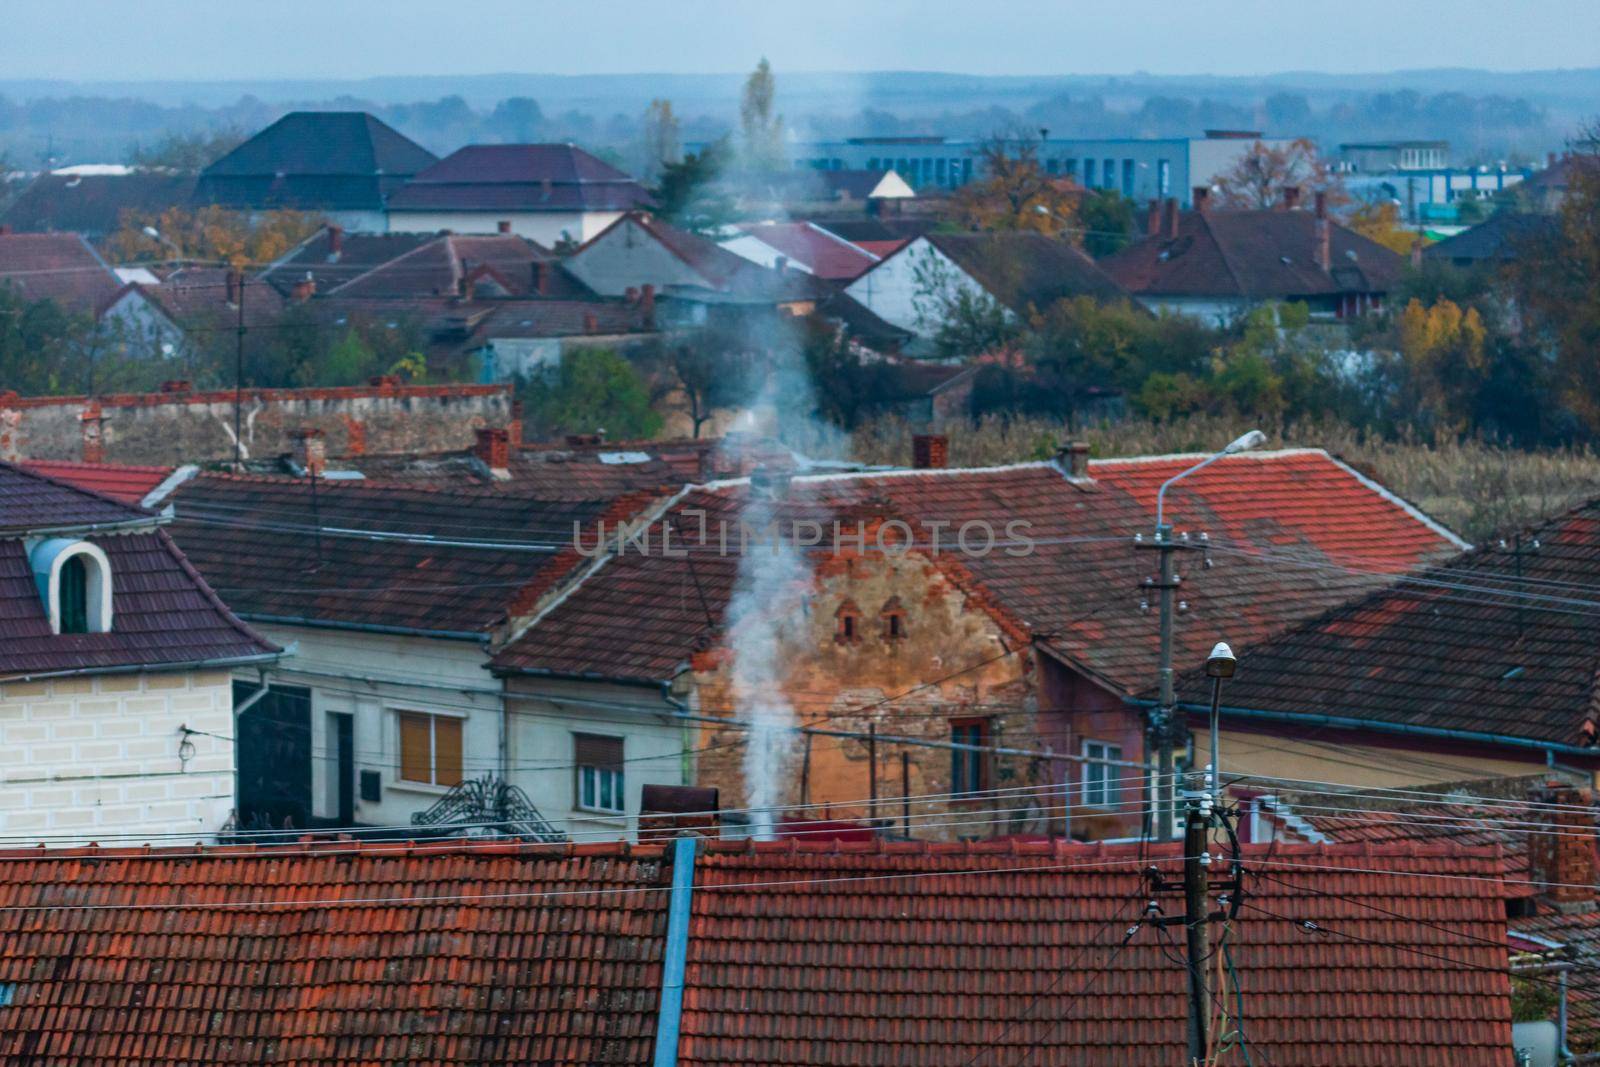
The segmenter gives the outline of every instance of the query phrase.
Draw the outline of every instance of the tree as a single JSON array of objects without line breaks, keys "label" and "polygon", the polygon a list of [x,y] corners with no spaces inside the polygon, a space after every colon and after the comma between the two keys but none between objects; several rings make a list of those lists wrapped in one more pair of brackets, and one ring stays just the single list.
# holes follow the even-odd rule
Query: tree
[{"label": "tree", "polygon": [[919,327],[932,333],[935,346],[941,356],[948,358],[968,358],[990,353],[1007,346],[1021,334],[1022,326],[1016,316],[986,291],[975,287],[931,246],[913,261],[913,305]]},{"label": "tree", "polygon": [[1232,209],[1263,209],[1277,206],[1283,202],[1284,189],[1294,187],[1307,197],[1319,192],[1325,194],[1329,208],[1345,205],[1349,199],[1337,175],[1317,153],[1314,143],[1305,137],[1280,147],[1272,147],[1259,140],[1229,169],[1213,178],[1221,206]]},{"label": "tree", "polygon": [[1096,258],[1111,254],[1128,245],[1138,233],[1138,222],[1134,202],[1117,191],[1104,189],[1089,192],[1078,200],[1077,209],[1078,219],[1083,231],[1082,237],[1084,250]]},{"label": "tree", "polygon": [[776,83],[768,61],[764,56],[744,83],[740,107],[742,162],[747,169],[755,171],[782,170],[784,162],[784,118],[775,114]]},{"label": "tree", "polygon": [[719,411],[735,407],[748,400],[755,391],[752,370],[765,346],[753,343],[742,332],[725,329],[707,328],[675,336],[668,344],[665,361],[670,389],[682,394],[692,426],[692,436],[698,438],[704,425]]},{"label": "tree", "polygon": [[535,100],[525,97],[513,97],[499,101],[487,120],[486,127],[506,142],[513,143],[527,143],[539,140],[545,125],[545,120],[541,108]]},{"label": "tree", "polygon": [[94,328],[88,317],[69,313],[53,300],[28,301],[6,285],[0,285],[0,382],[5,390],[14,390],[25,395],[46,395],[73,391],[83,387],[92,356]]},{"label": "tree", "polygon": [[1054,235],[1068,234],[1074,227],[1076,216],[1076,192],[1072,184],[1046,174],[1038,162],[1037,147],[1031,138],[1008,139],[998,136],[990,139],[981,149],[981,177],[959,188],[953,198],[953,211],[958,221],[968,229],[996,231],[1028,231]]},{"label": "tree", "polygon": [[646,165],[650,176],[658,175],[664,167],[681,162],[680,123],[674,112],[671,101],[663,98],[658,98],[651,101],[646,110],[643,135]]},{"label": "tree", "polygon": [[1419,235],[1401,225],[1399,206],[1392,201],[1383,200],[1364,204],[1351,213],[1347,221],[1350,229],[1402,255],[1408,255],[1419,239]]},{"label": "tree", "polygon": [[197,173],[231,151],[245,140],[245,135],[237,129],[227,129],[189,134],[172,133],[148,147],[135,144],[128,154],[128,163],[135,167],[170,170],[182,173]]},{"label": "tree", "polygon": [[660,431],[663,419],[651,406],[649,391],[634,367],[613,349],[579,348],[564,352],[557,367],[535,375],[522,383],[524,409],[536,431],[552,435],[565,432],[606,432],[619,439],[650,438]]},{"label": "tree", "polygon": [[654,194],[658,213],[663,219],[692,232],[717,236],[736,216],[735,207],[721,180],[730,166],[731,150],[725,137],[710,144],[699,153],[685,156],[682,161],[664,165]]},{"label": "tree", "polygon": [[[311,235],[322,225],[319,215],[295,211],[270,211],[252,215],[208,205],[191,211],[177,206],[155,213],[125,209],[119,218],[119,228],[103,240],[103,252],[116,262],[168,261],[174,258],[212,264],[223,263],[240,267],[266,264],[278,258]],[[151,237],[146,228],[155,230],[159,236]]]}]

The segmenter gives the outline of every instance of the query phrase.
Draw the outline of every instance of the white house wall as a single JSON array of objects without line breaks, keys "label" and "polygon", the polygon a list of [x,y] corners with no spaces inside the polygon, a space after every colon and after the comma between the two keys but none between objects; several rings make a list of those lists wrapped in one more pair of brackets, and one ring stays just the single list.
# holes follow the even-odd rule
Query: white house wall
[{"label": "white house wall", "polygon": [[234,768],[231,678],[227,670],[113,674],[0,683],[0,833],[48,835],[53,843],[97,841],[122,844],[210,839],[223,826],[234,808]]},{"label": "white house wall", "polygon": [[918,239],[872,268],[849,285],[846,292],[886,321],[922,336],[932,336],[939,323],[926,321],[918,313],[918,303],[927,301],[919,292],[918,271],[923,267],[930,276],[943,279],[947,290],[965,288],[975,293],[983,293],[981,286],[952,261],[925,239]]},{"label": "white house wall", "polygon": [[628,289],[651,283],[660,289],[670,285],[704,286],[707,282],[686,263],[630,220],[612,229],[601,239],[576,252],[564,261],[563,266],[578,279],[602,296],[624,296]]},{"label": "white house wall", "polygon": [[566,237],[577,242],[586,241],[600,233],[620,216],[621,212],[454,212],[390,211],[388,218],[389,232],[432,233],[446,230],[461,234],[497,234],[500,221],[510,221],[512,233],[531,239],[548,249]]}]

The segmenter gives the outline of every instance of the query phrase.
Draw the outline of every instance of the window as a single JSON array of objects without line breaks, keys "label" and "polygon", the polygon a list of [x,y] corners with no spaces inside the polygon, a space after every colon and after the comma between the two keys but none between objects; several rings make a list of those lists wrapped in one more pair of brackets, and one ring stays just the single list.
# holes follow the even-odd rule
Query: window
[{"label": "window", "polygon": [[1131,198],[1134,194],[1136,170],[1135,159],[1124,159],[1122,163],[1122,195]]},{"label": "window", "polygon": [[1085,158],[1083,162],[1084,166],[1084,172],[1083,185],[1087,188],[1091,189],[1095,186],[1096,166],[1096,161],[1092,158]]},{"label": "window", "polygon": [[1075,158],[1069,158],[1065,160],[1065,173],[1068,178],[1076,179],[1078,167],[1078,160]]},{"label": "window", "polygon": [[462,781],[462,720],[454,717],[407,711],[398,713],[400,744],[400,779],[406,782],[440,786],[454,786]]},{"label": "window", "polygon": [[1122,759],[1122,752],[1119,746],[1097,741],[1084,740],[1082,753],[1086,760],[1082,766],[1082,801],[1084,805],[1095,807],[1110,807],[1119,803],[1121,790],[1119,781],[1120,769],[1117,765]]},{"label": "window", "polygon": [[[987,753],[969,748],[953,748],[952,753],[952,770],[951,793],[956,794],[975,794],[987,789]],[[951,721],[951,739],[953,744],[968,746],[988,746],[989,724],[987,719],[959,719]]]},{"label": "window", "polygon": [[836,631],[835,638],[838,643],[845,644],[854,644],[860,639],[860,611],[852,601],[847,600],[836,610]]},{"label": "window", "polygon": [[896,641],[903,639],[907,635],[906,620],[906,611],[898,597],[892,597],[884,605],[880,613],[882,621],[882,635],[885,640]]},{"label": "window", "polygon": [[55,538],[39,542],[29,550],[29,563],[53,634],[81,634],[109,632],[112,627],[112,586],[109,560],[103,550],[91,543],[67,538]]},{"label": "window", "polygon": [[1103,186],[1108,189],[1113,188],[1116,181],[1116,161],[1113,159],[1106,159],[1103,164],[1102,175]]},{"label": "window", "polygon": [[1163,199],[1170,194],[1171,180],[1171,166],[1169,161],[1165,159],[1159,159],[1157,165],[1157,196]]},{"label": "window", "polygon": [[623,813],[626,809],[624,766],[624,742],[622,738],[588,734],[574,733],[576,806],[584,810],[609,813]]}]

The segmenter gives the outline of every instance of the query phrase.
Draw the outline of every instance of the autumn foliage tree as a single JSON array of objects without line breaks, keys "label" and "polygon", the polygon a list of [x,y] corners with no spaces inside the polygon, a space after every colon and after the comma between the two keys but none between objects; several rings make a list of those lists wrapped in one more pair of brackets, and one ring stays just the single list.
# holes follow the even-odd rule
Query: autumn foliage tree
[{"label": "autumn foliage tree", "polygon": [[[119,218],[119,228],[103,241],[103,250],[109,259],[122,263],[178,260],[243,267],[263,265],[278,258],[312,234],[323,224],[318,214],[294,211],[271,211],[255,215],[206,205],[193,211],[175,206],[158,213],[125,210]],[[160,236],[151,236],[147,229],[153,229]]]},{"label": "autumn foliage tree", "polygon": [[1278,206],[1284,202],[1284,191],[1291,187],[1299,189],[1306,197],[1318,192],[1324,193],[1330,208],[1344,205],[1350,201],[1336,173],[1318,154],[1314,143],[1304,137],[1279,147],[1258,140],[1233,166],[1213,179],[1220,206],[1231,209],[1264,209]]},{"label": "autumn foliage tree", "polygon": [[1039,162],[1036,148],[1030,140],[995,137],[981,148],[980,177],[958,189],[952,201],[957,220],[968,229],[988,231],[1030,231],[1053,235],[1070,235],[1075,228],[1079,190],[1070,183],[1045,173]]}]

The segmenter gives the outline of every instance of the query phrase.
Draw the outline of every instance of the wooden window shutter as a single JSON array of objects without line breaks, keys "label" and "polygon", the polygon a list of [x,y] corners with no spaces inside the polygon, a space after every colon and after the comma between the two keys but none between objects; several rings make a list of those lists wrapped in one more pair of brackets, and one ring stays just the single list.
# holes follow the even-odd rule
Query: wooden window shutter
[{"label": "wooden window shutter", "polygon": [[621,771],[623,765],[623,754],[624,744],[622,738],[574,733],[575,764],[609,770]]},{"label": "wooden window shutter", "polygon": [[401,758],[400,777],[407,781],[430,783],[432,779],[432,744],[430,716],[417,713],[399,712],[400,754]]},{"label": "wooden window shutter", "polygon": [[463,755],[462,750],[462,719],[436,716],[434,722],[434,784],[445,786],[458,785],[462,780]]}]

